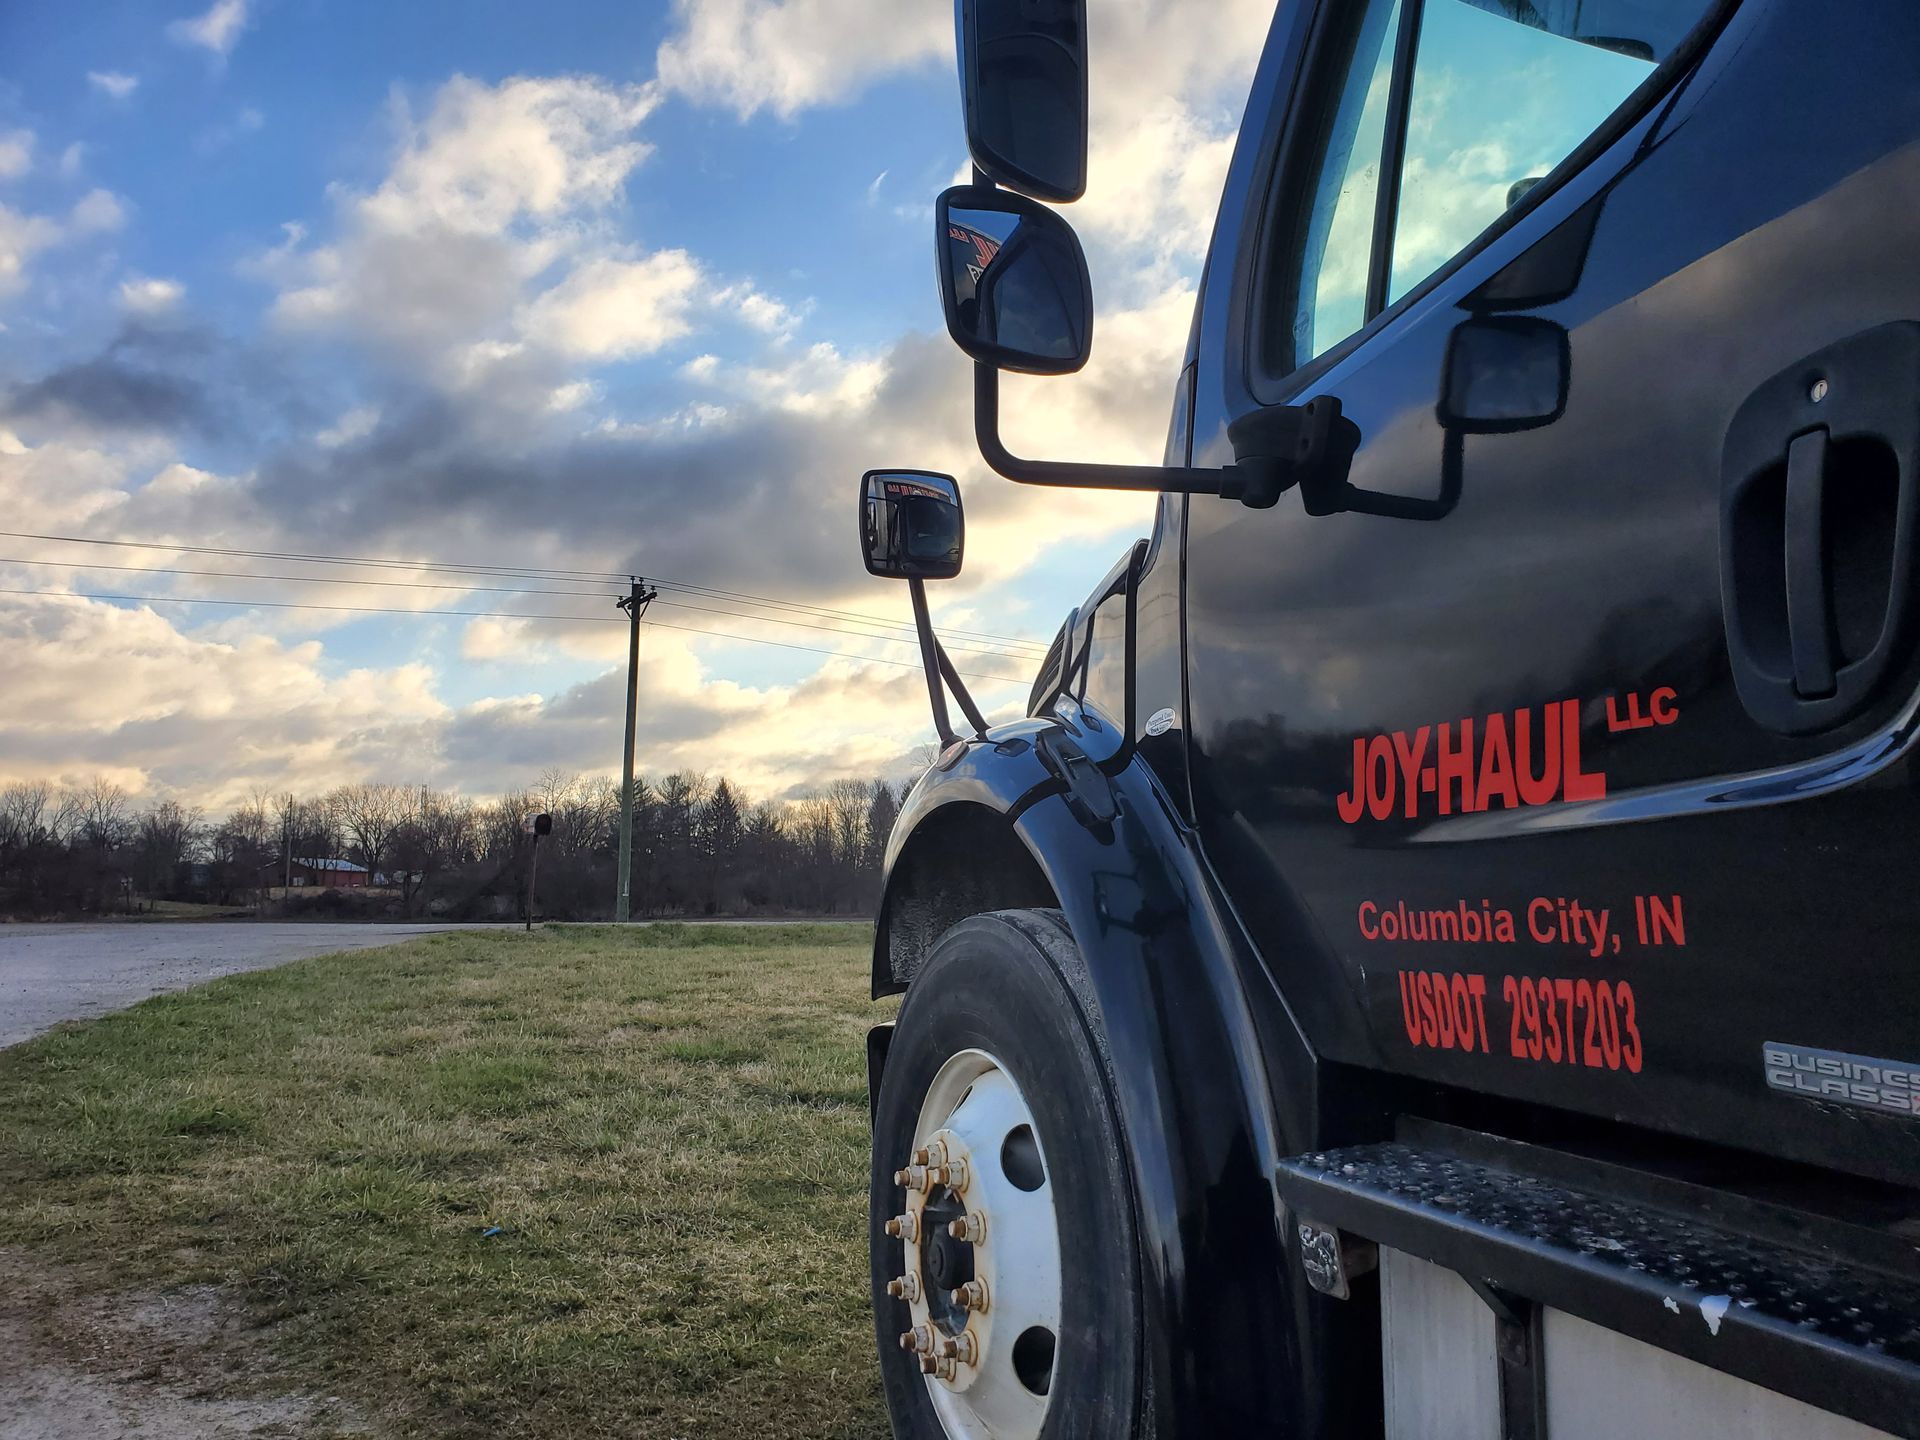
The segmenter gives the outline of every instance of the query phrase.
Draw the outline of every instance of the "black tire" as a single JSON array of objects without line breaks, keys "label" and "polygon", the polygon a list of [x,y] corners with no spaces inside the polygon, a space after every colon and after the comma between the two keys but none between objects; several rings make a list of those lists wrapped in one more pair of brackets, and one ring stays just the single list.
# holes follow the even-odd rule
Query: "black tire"
[{"label": "black tire", "polygon": [[1109,1061],[1087,992],[1083,963],[1059,911],[1017,910],[973,916],[946,931],[909,987],[891,1043],[876,1109],[870,1183],[870,1249],[873,1307],[884,1393],[896,1440],[945,1440],[916,1358],[899,1348],[898,1337],[911,1323],[906,1302],[888,1296],[885,1286],[905,1265],[903,1244],[885,1235],[884,1223],[904,1207],[905,1192],[891,1176],[906,1161],[919,1111],[934,1077],[951,1056],[973,1047],[987,1052],[1006,1069],[1031,1109],[1053,1194],[1062,1263],[1061,1331],[1057,1338],[1043,1440],[1114,1440],[1140,1434],[1142,1312],[1137,1227]]}]

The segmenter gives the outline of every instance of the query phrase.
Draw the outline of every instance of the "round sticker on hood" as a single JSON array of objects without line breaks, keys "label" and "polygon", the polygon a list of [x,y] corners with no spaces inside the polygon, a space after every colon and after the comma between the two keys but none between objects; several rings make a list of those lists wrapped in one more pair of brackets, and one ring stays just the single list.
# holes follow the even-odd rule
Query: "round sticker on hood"
[{"label": "round sticker on hood", "polygon": [[1156,737],[1167,733],[1176,723],[1176,712],[1171,708],[1162,708],[1151,715],[1146,722],[1145,731],[1147,735]]}]

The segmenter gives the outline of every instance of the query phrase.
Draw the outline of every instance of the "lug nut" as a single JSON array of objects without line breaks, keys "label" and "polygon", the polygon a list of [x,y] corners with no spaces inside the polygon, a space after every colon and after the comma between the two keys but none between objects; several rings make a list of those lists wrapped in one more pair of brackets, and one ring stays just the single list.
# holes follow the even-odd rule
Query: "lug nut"
[{"label": "lug nut", "polygon": [[919,1361],[921,1372],[926,1375],[949,1381],[954,1380],[956,1373],[955,1361],[950,1358],[937,1358],[930,1356],[922,1356]]},{"label": "lug nut", "polygon": [[966,1282],[952,1292],[952,1302],[958,1308],[964,1311],[973,1311],[983,1313],[988,1309],[988,1298],[985,1280],[976,1279]]},{"label": "lug nut", "polygon": [[888,1294],[894,1298],[912,1302],[918,1300],[920,1292],[918,1276],[911,1271],[897,1278],[889,1281],[887,1285]]},{"label": "lug nut", "polygon": [[931,1189],[936,1182],[934,1178],[937,1172],[926,1165],[915,1164],[894,1172],[893,1179],[895,1184],[923,1193]]},{"label": "lug nut", "polygon": [[978,1244],[984,1239],[985,1217],[981,1212],[970,1212],[964,1218],[951,1221],[948,1226],[948,1232],[951,1237]]},{"label": "lug nut", "polygon": [[948,1151],[945,1142],[934,1138],[922,1153],[928,1158],[922,1159],[916,1156],[918,1163],[934,1166],[944,1166],[948,1159]]},{"label": "lug nut", "polygon": [[964,1160],[952,1159],[943,1165],[929,1168],[926,1172],[930,1188],[935,1185],[947,1187],[955,1191],[964,1191],[969,1183],[969,1173],[967,1164]]},{"label": "lug nut", "polygon": [[920,1234],[919,1218],[912,1213],[908,1212],[887,1221],[884,1228],[888,1236],[911,1242],[917,1242]]},{"label": "lug nut", "polygon": [[925,1148],[914,1150],[909,1163],[925,1166],[931,1163],[930,1151]]},{"label": "lug nut", "polygon": [[971,1329],[963,1332],[957,1337],[941,1337],[937,1343],[937,1354],[941,1357],[971,1366],[977,1363],[978,1355],[977,1343]]},{"label": "lug nut", "polygon": [[899,1341],[901,1349],[924,1355],[930,1355],[936,1352],[937,1346],[936,1336],[931,1326],[922,1324],[900,1334]]}]

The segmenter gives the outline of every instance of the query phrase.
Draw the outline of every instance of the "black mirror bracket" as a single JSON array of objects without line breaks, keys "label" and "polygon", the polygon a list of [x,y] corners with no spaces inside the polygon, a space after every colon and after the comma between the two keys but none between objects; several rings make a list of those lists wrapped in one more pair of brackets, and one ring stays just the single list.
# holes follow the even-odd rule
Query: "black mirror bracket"
[{"label": "black mirror bracket", "polygon": [[1227,473],[1233,480],[1219,492],[1252,508],[1271,508],[1285,492],[1298,485],[1308,514],[1326,514],[1350,507],[1348,476],[1360,436],[1357,428],[1344,417],[1337,397],[1322,395],[1301,406],[1267,406],[1251,412],[1228,426],[1228,437],[1237,461]]},{"label": "black mirror bracket", "polygon": [[1237,463],[1224,469],[1038,461],[1012,454],[999,435],[999,378],[994,366],[975,362],[976,441],[984,459],[995,472],[1020,484],[1210,495],[1236,499],[1251,508],[1270,508],[1287,490],[1300,485],[1312,514],[1362,508],[1349,502],[1347,476],[1360,439],[1357,427],[1343,417],[1338,399],[1323,395],[1303,406],[1265,407],[1229,428]]},{"label": "black mirror bracket", "polygon": [[934,723],[943,748],[953,745],[958,738],[953,729],[946,701],[949,689],[978,738],[984,738],[988,725],[932,628],[924,581],[911,577],[908,582]]}]

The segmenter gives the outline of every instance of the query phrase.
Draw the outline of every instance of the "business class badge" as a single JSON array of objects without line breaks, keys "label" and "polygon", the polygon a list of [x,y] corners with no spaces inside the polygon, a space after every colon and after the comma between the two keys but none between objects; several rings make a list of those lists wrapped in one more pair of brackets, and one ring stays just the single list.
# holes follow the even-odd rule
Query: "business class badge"
[{"label": "business class badge", "polygon": [[1763,1044],[1764,1071],[1769,1087],[1804,1099],[1829,1101],[1912,1117],[1920,1115],[1920,1065],[1885,1060],[1770,1041]]}]

